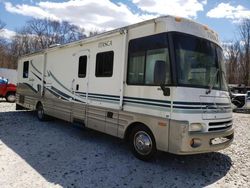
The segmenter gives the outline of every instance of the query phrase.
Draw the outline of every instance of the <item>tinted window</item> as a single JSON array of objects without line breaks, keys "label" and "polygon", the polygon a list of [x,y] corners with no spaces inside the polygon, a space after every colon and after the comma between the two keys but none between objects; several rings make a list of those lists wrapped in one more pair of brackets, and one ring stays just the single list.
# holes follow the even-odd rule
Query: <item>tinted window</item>
[{"label": "tinted window", "polygon": [[29,61],[25,61],[23,64],[23,78],[28,78],[29,68]]},{"label": "tinted window", "polygon": [[80,56],[79,59],[78,73],[78,77],[81,78],[87,77],[86,76],[87,62],[87,56]]},{"label": "tinted window", "polygon": [[129,48],[128,67],[127,84],[150,85],[156,85],[154,82],[154,70],[156,61],[161,61],[165,62],[167,67],[165,75],[166,77],[165,84],[169,84],[171,80],[170,69],[170,65],[169,54],[168,49],[167,34],[163,33],[165,34],[160,34],[131,40],[129,43]]},{"label": "tinted window", "polygon": [[0,76],[0,84],[7,84],[8,80],[4,78],[1,78]]},{"label": "tinted window", "polygon": [[113,73],[113,67],[114,53],[113,51],[110,51],[106,52],[102,52],[97,54],[96,57],[96,68],[95,73],[96,77],[111,77]]}]

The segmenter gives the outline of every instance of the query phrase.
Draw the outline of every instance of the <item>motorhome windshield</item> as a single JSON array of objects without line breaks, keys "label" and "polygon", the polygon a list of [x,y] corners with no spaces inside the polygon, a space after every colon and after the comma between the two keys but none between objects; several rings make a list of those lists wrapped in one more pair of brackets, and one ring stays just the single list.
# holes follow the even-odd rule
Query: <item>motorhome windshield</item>
[{"label": "motorhome windshield", "polygon": [[225,71],[222,52],[221,48],[213,43],[207,40],[193,36],[179,33],[175,33],[173,36],[175,49],[175,53],[177,66],[177,76],[178,84],[186,86],[199,87],[210,87],[213,89],[220,89],[225,90],[227,89],[226,84]]}]

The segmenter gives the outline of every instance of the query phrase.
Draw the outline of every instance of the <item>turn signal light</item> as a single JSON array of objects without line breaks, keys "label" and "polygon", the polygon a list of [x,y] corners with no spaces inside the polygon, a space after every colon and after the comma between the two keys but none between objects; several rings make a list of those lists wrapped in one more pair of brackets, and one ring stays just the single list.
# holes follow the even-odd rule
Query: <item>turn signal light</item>
[{"label": "turn signal light", "polygon": [[166,126],[167,125],[166,122],[158,122],[158,125],[161,126]]}]

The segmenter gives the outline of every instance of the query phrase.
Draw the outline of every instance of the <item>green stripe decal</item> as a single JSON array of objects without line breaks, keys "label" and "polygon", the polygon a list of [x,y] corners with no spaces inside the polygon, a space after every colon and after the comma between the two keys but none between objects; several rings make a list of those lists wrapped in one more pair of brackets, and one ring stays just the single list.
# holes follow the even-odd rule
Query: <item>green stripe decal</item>
[{"label": "green stripe decal", "polygon": [[59,81],[58,80],[52,73],[51,71],[48,71],[48,75],[51,76],[52,76],[53,79],[62,87],[69,92],[70,92],[72,91],[65,86]]},{"label": "green stripe decal", "polygon": [[42,75],[42,73],[34,66],[32,61],[31,60],[31,65],[33,68],[35,70],[40,74]]}]

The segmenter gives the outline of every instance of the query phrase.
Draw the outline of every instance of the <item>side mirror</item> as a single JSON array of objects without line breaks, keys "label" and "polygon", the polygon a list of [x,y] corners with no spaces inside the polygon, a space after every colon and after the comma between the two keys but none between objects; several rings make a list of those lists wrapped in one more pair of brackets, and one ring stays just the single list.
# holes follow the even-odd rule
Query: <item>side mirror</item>
[{"label": "side mirror", "polygon": [[155,84],[160,86],[163,92],[163,95],[166,96],[170,96],[170,88],[167,88],[165,87],[166,77],[167,66],[165,61],[159,60],[158,59],[155,63],[154,70],[154,82]]},{"label": "side mirror", "polygon": [[166,62],[161,60],[157,60],[155,63],[154,70],[154,83],[157,85],[163,85],[165,84],[166,76],[166,71],[167,65],[166,67]]}]

